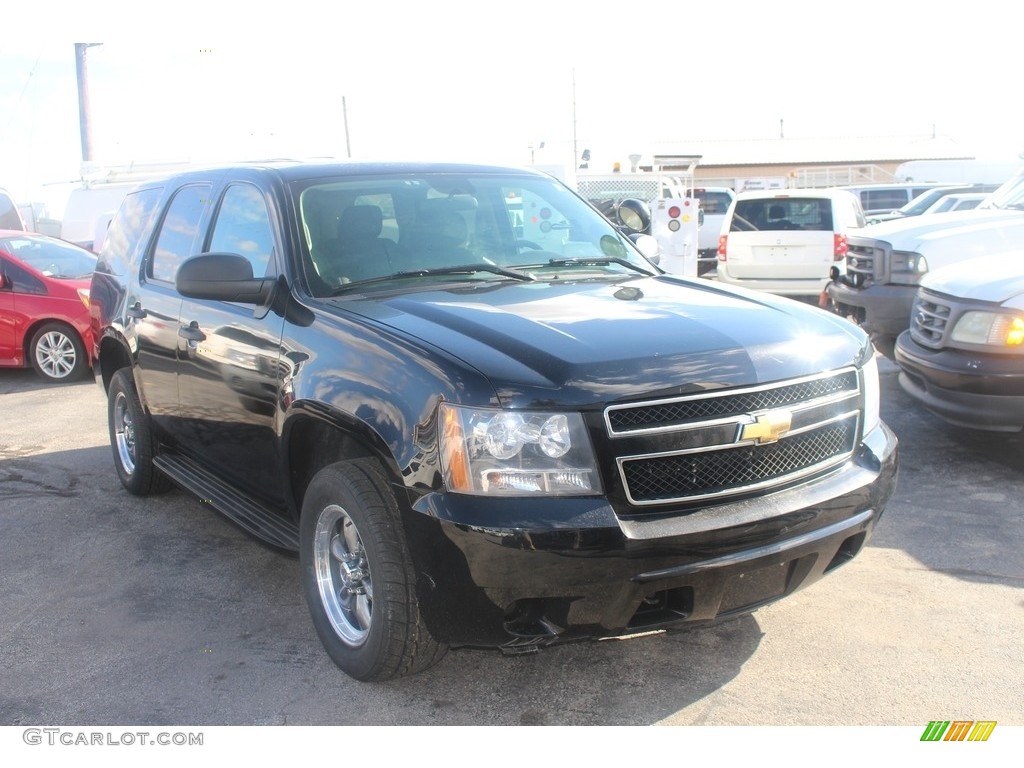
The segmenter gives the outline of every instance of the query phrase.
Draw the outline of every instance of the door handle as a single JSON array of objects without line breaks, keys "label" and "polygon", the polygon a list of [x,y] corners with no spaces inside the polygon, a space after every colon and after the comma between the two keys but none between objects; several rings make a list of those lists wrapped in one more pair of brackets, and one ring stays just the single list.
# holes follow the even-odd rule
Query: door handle
[{"label": "door handle", "polygon": [[180,326],[178,333],[179,336],[186,339],[192,344],[206,340],[206,336],[199,328],[197,321],[193,321],[187,326]]},{"label": "door handle", "polygon": [[128,317],[139,320],[143,319],[147,317],[147,312],[142,307],[140,302],[136,302],[133,306],[129,307],[126,311]]}]

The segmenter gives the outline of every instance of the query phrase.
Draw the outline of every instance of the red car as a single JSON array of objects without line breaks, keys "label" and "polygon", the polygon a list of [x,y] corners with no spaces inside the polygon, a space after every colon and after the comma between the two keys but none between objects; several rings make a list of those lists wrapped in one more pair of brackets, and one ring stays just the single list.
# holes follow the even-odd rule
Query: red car
[{"label": "red car", "polygon": [[65,241],[33,233],[0,229],[0,367],[24,367],[31,365],[42,379],[52,382],[71,381],[82,377],[91,367],[92,338],[89,313],[89,286],[96,262],[95,254]]}]

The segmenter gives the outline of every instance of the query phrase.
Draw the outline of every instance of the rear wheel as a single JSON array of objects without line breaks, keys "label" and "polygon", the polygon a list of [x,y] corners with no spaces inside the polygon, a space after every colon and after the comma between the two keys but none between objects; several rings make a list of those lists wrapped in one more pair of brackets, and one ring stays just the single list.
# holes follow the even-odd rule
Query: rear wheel
[{"label": "rear wheel", "polygon": [[88,367],[84,345],[73,328],[62,323],[52,322],[42,325],[33,335],[29,345],[29,355],[33,368],[42,379],[52,383],[78,380],[83,376]]},{"label": "rear wheel", "polygon": [[300,526],[300,557],[303,587],[316,631],[332,660],[351,677],[364,681],[380,681],[424,671],[442,658],[447,648],[433,638],[423,623],[416,595],[416,578],[395,499],[377,462],[366,459],[330,465],[315,475],[305,495]]},{"label": "rear wheel", "polygon": [[108,423],[110,439],[116,471],[123,486],[132,494],[141,496],[166,491],[170,486],[170,481],[153,465],[153,459],[156,454],[155,444],[147,417],[136,392],[130,369],[124,368],[115,373],[111,380],[108,392]]}]

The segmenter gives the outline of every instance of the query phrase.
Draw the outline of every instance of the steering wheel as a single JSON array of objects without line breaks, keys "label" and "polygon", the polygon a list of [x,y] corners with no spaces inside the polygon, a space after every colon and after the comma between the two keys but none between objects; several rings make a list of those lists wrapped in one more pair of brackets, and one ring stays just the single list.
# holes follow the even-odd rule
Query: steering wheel
[{"label": "steering wheel", "polygon": [[517,239],[515,242],[517,249],[527,248],[535,250],[543,250],[542,246],[539,245],[532,241],[527,240],[523,239]]}]

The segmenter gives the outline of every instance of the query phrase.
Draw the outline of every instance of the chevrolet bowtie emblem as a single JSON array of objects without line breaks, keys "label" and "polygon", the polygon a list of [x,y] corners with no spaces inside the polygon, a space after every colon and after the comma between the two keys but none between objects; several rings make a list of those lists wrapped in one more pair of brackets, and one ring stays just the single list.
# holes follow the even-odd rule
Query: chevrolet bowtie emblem
[{"label": "chevrolet bowtie emblem", "polygon": [[792,413],[784,410],[774,410],[756,416],[754,422],[742,425],[739,440],[744,441],[752,440],[759,444],[773,443],[777,441],[791,429]]}]

